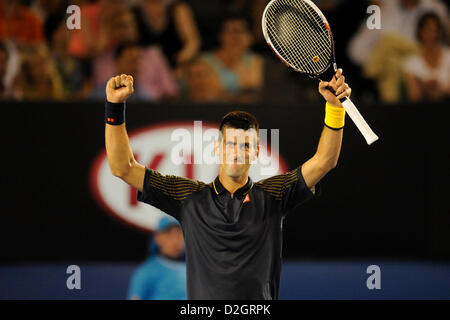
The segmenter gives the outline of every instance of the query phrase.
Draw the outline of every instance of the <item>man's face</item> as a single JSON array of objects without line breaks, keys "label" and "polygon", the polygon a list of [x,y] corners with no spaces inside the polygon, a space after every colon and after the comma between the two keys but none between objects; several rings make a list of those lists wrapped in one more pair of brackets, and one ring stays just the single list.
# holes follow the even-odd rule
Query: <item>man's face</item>
[{"label": "man's face", "polygon": [[258,135],[254,128],[247,130],[225,127],[222,131],[222,139],[221,143],[216,145],[216,154],[219,155],[220,165],[225,174],[233,178],[237,178],[243,175],[250,167],[252,161],[256,160],[259,154]]}]

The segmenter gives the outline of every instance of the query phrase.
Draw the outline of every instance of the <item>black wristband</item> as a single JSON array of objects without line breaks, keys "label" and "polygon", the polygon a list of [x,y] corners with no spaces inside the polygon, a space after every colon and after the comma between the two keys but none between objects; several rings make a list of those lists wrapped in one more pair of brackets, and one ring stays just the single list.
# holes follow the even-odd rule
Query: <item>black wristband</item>
[{"label": "black wristband", "polygon": [[125,102],[121,103],[113,103],[106,101],[105,108],[105,123],[112,125],[120,125],[125,122],[125,114],[126,104]]},{"label": "black wristband", "polygon": [[338,131],[344,128],[345,127],[335,128],[328,126],[325,122],[324,124],[325,126],[330,129],[336,131]]}]

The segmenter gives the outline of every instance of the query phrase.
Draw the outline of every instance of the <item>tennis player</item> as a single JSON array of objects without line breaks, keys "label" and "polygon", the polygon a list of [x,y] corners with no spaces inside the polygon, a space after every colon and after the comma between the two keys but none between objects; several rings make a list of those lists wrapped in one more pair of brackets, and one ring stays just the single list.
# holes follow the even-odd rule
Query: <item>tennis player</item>
[{"label": "tennis player", "polygon": [[[219,175],[209,184],[203,182],[170,175],[163,175],[136,162],[128,138],[125,123],[125,101],[133,92],[133,77],[125,75],[115,76],[108,81],[106,89],[105,137],[107,156],[112,174],[118,177],[138,190],[138,200],[156,207],[177,219],[181,224],[185,240],[188,299],[278,299],[281,267],[282,233],[283,219],[289,211],[320,193],[319,181],[337,164],[342,142],[345,113],[339,99],[350,96],[351,92],[340,68],[330,82],[319,82],[319,93],[326,99],[324,126],[315,155],[292,171],[255,182],[249,177],[250,163],[259,156],[259,125],[254,116],[244,111],[234,111],[224,116],[220,125],[221,138],[215,145],[215,151],[220,160]],[[336,95],[331,92],[328,87],[335,91]]]}]

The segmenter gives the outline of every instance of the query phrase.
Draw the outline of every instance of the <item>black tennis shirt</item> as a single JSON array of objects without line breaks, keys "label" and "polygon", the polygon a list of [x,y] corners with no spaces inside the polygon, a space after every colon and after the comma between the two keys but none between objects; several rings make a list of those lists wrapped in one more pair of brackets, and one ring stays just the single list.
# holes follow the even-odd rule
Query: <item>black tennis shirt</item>
[{"label": "black tennis shirt", "polygon": [[143,191],[138,193],[138,200],[156,207],[177,219],[181,224],[185,240],[187,276],[187,291],[188,299],[265,299],[278,299],[281,270],[282,234],[283,219],[290,210],[319,194],[320,190],[316,184],[314,195],[306,185],[300,167],[285,174],[277,175],[254,183],[249,176],[247,184],[235,192],[233,196],[221,184],[218,177],[212,182],[208,184],[195,180],[169,175],[163,175],[152,169],[146,169]]}]

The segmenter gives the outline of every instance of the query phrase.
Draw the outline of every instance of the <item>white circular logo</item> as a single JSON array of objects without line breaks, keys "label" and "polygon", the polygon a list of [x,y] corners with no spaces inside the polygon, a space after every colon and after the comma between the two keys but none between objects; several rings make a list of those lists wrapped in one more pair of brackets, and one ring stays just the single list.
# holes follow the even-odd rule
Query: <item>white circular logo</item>
[{"label": "white circular logo", "polygon": [[[194,122],[171,122],[146,127],[129,132],[130,144],[137,162],[164,174],[176,175],[209,183],[217,177],[219,170],[218,163],[210,164],[205,159],[212,156],[214,139],[218,137],[218,124],[196,121]],[[109,213],[121,221],[134,227],[148,231],[155,230],[160,219],[164,213],[155,207],[137,201],[137,190],[111,174],[104,148],[92,164],[90,177],[91,189],[97,202]],[[260,134],[260,160],[253,164],[250,170],[250,176],[254,182],[286,171],[285,163],[277,150],[272,150],[261,137],[266,136]],[[271,140],[274,145],[273,134]],[[179,161],[180,157],[185,161]]]}]

